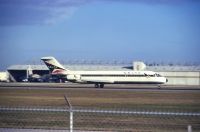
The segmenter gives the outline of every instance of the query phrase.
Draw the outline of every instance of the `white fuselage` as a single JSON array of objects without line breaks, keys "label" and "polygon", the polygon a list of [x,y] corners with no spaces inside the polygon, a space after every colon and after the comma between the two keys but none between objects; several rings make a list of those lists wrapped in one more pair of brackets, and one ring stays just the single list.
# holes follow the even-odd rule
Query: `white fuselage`
[{"label": "white fuselage", "polygon": [[150,71],[63,71],[62,74],[67,76],[67,80],[72,82],[83,83],[100,83],[107,84],[111,83],[122,84],[158,84],[162,84],[167,82],[167,79],[154,72]]},{"label": "white fuselage", "polygon": [[52,75],[63,76],[69,81],[77,83],[90,83],[95,84],[95,87],[99,88],[97,87],[103,88],[104,86],[104,84],[110,84],[114,83],[119,84],[127,84],[131,83],[140,84],[162,84],[167,82],[167,79],[154,72],[150,71],[132,71],[134,70],[126,71],[71,71],[67,69],[63,66],[53,57],[42,57],[41,60],[43,60],[51,72]]}]

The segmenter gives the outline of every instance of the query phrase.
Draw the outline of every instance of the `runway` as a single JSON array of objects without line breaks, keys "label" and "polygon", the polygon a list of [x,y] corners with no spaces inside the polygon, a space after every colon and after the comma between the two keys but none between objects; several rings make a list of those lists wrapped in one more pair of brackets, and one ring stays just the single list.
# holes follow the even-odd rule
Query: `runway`
[{"label": "runway", "polygon": [[[18,128],[20,129],[14,128],[0,128],[0,132],[69,132],[69,130],[55,130],[41,129],[22,129]],[[77,132],[82,132],[80,131],[74,131]]]},{"label": "runway", "polygon": [[178,91],[182,92],[193,91],[200,92],[200,86],[196,86],[188,85],[190,86],[182,85],[159,85],[161,86],[155,85],[137,84],[106,84],[104,88],[94,88],[94,85],[92,84],[85,84],[67,83],[0,83],[0,89],[42,89],[53,89],[60,90],[67,89],[71,89],[78,90],[76,89],[89,90],[106,90],[113,91],[111,90],[131,91],[165,91],[169,92]]}]

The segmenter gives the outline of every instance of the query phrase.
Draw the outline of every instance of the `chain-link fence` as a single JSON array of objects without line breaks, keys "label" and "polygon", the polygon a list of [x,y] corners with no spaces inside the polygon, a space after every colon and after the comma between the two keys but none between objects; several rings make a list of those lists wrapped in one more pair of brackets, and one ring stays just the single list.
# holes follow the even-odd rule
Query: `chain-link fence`
[{"label": "chain-link fence", "polygon": [[37,130],[46,130],[79,131],[126,131],[128,132],[133,131],[156,132],[156,131],[169,132],[173,131],[180,132],[186,132],[190,130],[194,132],[200,131],[200,113],[196,112],[172,112],[140,110],[127,110],[108,109],[110,110],[101,109],[75,108],[71,109],[71,110],[65,107],[13,107],[6,107],[0,106],[0,131],[4,131],[12,129],[12,131],[22,129],[28,130],[32,129]]}]

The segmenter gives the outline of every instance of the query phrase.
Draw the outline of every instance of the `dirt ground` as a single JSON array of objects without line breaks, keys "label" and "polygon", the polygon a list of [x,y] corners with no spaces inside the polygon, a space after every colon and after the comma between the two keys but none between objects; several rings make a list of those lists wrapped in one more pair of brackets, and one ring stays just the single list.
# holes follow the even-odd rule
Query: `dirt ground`
[{"label": "dirt ground", "polygon": [[134,108],[155,109],[169,109],[167,110],[173,109],[178,110],[176,109],[195,111],[200,111],[200,91],[174,91],[170,92],[166,91],[153,91],[155,90],[150,91],[146,91],[116,90],[102,90],[94,89],[68,88],[58,89],[54,88],[50,89],[36,89],[32,88],[22,89],[15,89],[5,88],[0,90],[0,105],[3,106],[65,106],[66,104],[64,97],[66,94],[71,103],[74,107],[109,108],[130,109]]},{"label": "dirt ground", "polygon": [[[74,108],[85,108],[91,109],[95,108],[99,109],[124,110],[160,111],[171,112],[200,112],[200,91],[182,91],[176,90],[172,91],[154,90],[133,90],[127,89],[127,90],[82,88],[58,88],[60,89],[53,88],[41,89],[24,86],[20,88],[0,88],[0,106],[17,107],[52,107],[54,108],[67,106],[63,95],[66,95]],[[200,121],[199,117],[195,117],[161,116],[130,115],[112,114],[79,113],[74,113],[74,127],[76,130],[103,131],[128,131],[126,132],[135,131],[153,132],[166,131],[187,131],[187,125],[192,125],[194,132],[200,130]],[[0,127],[14,128],[55,129],[64,129],[69,128],[69,114],[65,113],[43,112],[45,113],[25,112],[16,112],[0,111]]]}]

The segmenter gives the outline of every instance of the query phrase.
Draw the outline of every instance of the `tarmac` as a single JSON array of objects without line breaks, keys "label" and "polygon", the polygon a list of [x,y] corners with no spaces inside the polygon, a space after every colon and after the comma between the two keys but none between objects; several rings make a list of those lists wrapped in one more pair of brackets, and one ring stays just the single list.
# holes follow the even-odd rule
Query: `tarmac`
[{"label": "tarmac", "polygon": [[0,83],[0,89],[54,89],[58,90],[69,89],[73,89],[92,90],[112,90],[131,91],[162,91],[169,92],[178,91],[182,92],[193,91],[200,92],[200,86],[196,85],[157,85],[149,84],[151,85],[143,84],[105,84],[105,87],[103,88],[96,88],[95,89],[94,84],[86,84],[68,83]]}]

